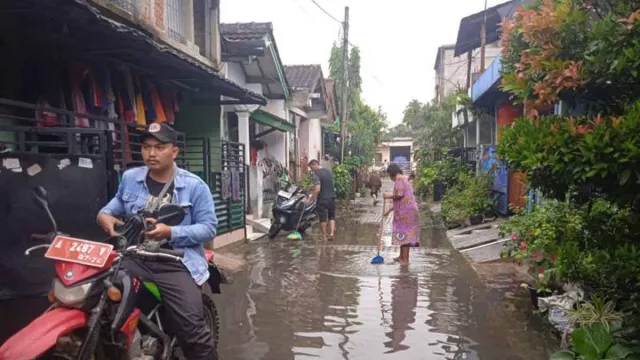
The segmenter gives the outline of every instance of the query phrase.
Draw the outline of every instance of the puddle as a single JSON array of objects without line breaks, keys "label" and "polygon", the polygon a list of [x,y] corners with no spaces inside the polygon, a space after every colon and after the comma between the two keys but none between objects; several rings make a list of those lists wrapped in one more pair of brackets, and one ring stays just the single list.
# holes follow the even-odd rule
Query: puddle
[{"label": "puddle", "polygon": [[242,359],[465,359],[547,359],[557,345],[554,339],[549,339],[534,318],[530,316],[527,300],[507,292],[509,278],[497,276],[498,289],[485,286],[461,255],[450,247],[443,228],[421,228],[421,247],[411,250],[411,265],[403,270],[391,260],[398,253],[396,248],[387,247],[383,250],[384,264],[373,265],[369,262],[375,254],[377,225],[339,222],[335,242],[319,243],[317,231],[307,231],[304,240],[295,242],[280,238],[272,242],[251,243],[236,249],[246,260],[246,269],[234,275],[234,283],[223,288],[224,294],[215,299],[221,316],[220,357],[225,360]]}]

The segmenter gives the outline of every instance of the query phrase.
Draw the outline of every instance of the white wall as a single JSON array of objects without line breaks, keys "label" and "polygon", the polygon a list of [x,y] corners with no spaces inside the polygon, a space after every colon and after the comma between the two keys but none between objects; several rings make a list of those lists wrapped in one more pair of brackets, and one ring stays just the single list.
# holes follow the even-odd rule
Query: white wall
[{"label": "white wall", "polygon": [[[320,160],[324,154],[322,154],[322,144],[321,121],[320,119],[300,119],[299,140],[299,144],[300,156],[306,155],[310,161],[312,159]],[[317,156],[319,152],[321,156]]]},{"label": "white wall", "polygon": [[310,161],[312,159],[321,160],[322,156],[322,142],[321,119],[309,119],[304,121],[308,123],[308,135],[307,142],[300,145],[306,148],[307,153]]},{"label": "white wall", "polygon": [[[454,49],[444,49],[441,59],[441,66],[436,71],[436,80],[442,90],[442,94],[444,97],[459,87],[466,88],[467,78],[467,72],[468,62],[466,53],[457,57],[453,57]],[[485,51],[485,68],[487,68],[500,53],[501,49],[498,42],[487,44]],[[473,53],[472,65],[471,70],[472,74],[480,71],[481,60],[480,57],[480,50],[476,49]]]}]

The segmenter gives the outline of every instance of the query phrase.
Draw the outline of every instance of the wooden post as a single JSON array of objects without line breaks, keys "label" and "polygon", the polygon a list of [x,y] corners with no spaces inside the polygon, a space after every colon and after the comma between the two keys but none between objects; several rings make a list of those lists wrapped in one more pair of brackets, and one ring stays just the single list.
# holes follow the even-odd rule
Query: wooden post
[{"label": "wooden post", "polygon": [[471,71],[473,58],[472,57],[472,50],[470,50],[467,54],[467,79],[466,88],[467,92],[468,92],[471,86]]}]

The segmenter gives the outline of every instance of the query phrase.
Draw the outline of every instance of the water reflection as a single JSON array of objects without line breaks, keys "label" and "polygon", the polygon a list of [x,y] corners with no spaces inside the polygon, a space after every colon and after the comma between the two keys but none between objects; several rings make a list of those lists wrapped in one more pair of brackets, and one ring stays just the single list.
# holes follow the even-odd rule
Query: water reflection
[{"label": "water reflection", "polygon": [[[528,332],[522,320],[515,321],[500,314],[500,299],[489,296],[467,263],[440,238],[442,232],[429,229],[423,232],[425,247],[412,251],[410,267],[403,269],[390,261],[396,249],[390,249],[385,254],[386,264],[371,265],[370,261],[376,250],[371,244],[376,229],[355,225],[344,230],[351,236],[345,242],[324,246],[309,239],[301,242],[279,241],[245,245],[241,250],[247,261],[247,269],[235,275],[233,284],[224,288],[224,294],[216,299],[221,315],[220,357],[225,360],[244,359],[404,359],[521,359],[520,354],[527,354],[526,359],[545,359],[548,347],[533,331]],[[354,239],[359,238],[369,245],[358,245]]]},{"label": "water reflection", "polygon": [[418,282],[416,277],[412,276],[405,269],[404,274],[392,280],[391,289],[391,331],[384,334],[391,339],[383,344],[388,348],[392,350],[386,353],[392,353],[409,349],[409,345],[403,344],[403,342],[406,338],[406,332],[410,330],[415,330],[412,326],[416,319],[416,310],[418,302]]}]

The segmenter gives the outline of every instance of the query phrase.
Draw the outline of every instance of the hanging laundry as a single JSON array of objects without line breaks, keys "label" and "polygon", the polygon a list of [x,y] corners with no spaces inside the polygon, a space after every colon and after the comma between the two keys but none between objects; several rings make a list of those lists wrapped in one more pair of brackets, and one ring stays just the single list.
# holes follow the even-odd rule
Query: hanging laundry
[{"label": "hanging laundry", "polygon": [[141,93],[136,95],[136,102],[137,122],[141,127],[146,127],[147,123],[144,104],[143,97]]},{"label": "hanging laundry", "polygon": [[[72,97],[73,108],[76,113],[87,113],[87,108],[82,92],[82,86],[83,74],[87,66],[75,63],[77,64],[71,64],[69,68],[71,93]],[[89,127],[89,120],[85,117],[75,116],[75,125],[81,127]]]},{"label": "hanging laundry", "polygon": [[[48,91],[39,98],[37,102],[37,109],[35,113],[37,122],[36,125],[38,127],[55,127],[60,125],[60,116],[55,112],[51,111],[55,106],[57,98],[59,97],[59,90],[52,90],[54,89]],[[47,110],[46,108],[50,108],[51,110]]]},{"label": "hanging laundry", "polygon": [[167,122],[167,118],[166,118],[162,103],[156,86],[152,84],[150,86],[150,96],[151,94],[152,105],[156,114],[156,117],[155,122]]},{"label": "hanging laundry", "polygon": [[151,123],[156,122],[157,116],[152,100],[150,84],[144,81],[140,81],[143,103],[144,101],[144,107],[147,123]]},{"label": "hanging laundry", "polygon": [[[100,65],[97,70],[97,75],[101,92],[101,111],[99,115],[104,116],[115,121],[119,118],[115,108],[116,98],[113,89],[111,74],[109,68],[104,65]],[[113,142],[116,140],[115,133],[115,126],[114,122],[106,122],[98,121],[99,125],[98,128],[110,130],[112,133]]]},{"label": "hanging laundry", "polygon": [[175,91],[164,88],[160,88],[159,91],[161,100],[166,118],[169,124],[175,124],[175,114],[178,110],[177,101],[177,95]]},{"label": "hanging laundry", "polygon": [[137,122],[137,114],[136,99],[135,94],[133,77],[129,68],[125,66],[122,71],[122,75],[124,76],[124,82],[125,88],[127,95],[126,95],[129,100],[130,107],[125,107],[125,119],[129,118],[131,119],[126,121]]},{"label": "hanging laundry", "polygon": [[232,197],[232,196],[231,173],[227,170],[223,170],[221,176],[221,188],[222,198],[223,200],[227,200]]}]

